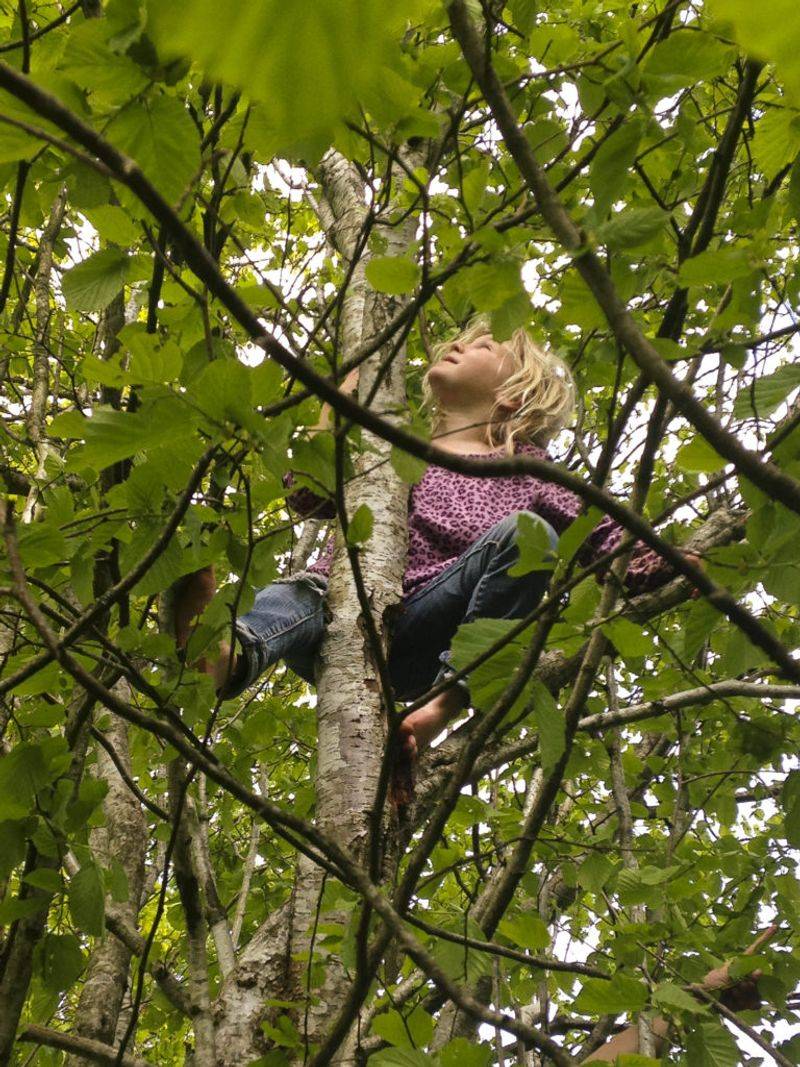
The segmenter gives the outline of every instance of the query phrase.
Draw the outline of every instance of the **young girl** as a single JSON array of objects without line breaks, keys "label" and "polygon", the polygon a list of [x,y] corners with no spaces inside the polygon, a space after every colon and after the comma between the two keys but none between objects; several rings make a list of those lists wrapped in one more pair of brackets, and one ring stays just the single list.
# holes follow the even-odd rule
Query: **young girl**
[{"label": "young girl", "polygon": [[[486,479],[455,473],[432,464],[409,493],[409,551],[403,582],[402,610],[390,638],[389,669],[396,700],[413,701],[453,671],[449,661],[449,644],[460,624],[480,617],[518,619],[534,610],[548,586],[549,571],[535,571],[513,579],[505,572],[519,559],[515,537],[518,515],[525,513],[542,524],[552,546],[584,507],[580,496],[528,474]],[[471,457],[528,454],[550,459],[546,443],[567,424],[574,408],[574,384],[568,367],[559,357],[536,346],[524,329],[517,329],[507,343],[495,342],[484,320],[478,319],[451,341],[437,346],[423,382],[424,407],[432,408],[433,441],[443,449]],[[316,563],[289,578],[280,579],[258,592],[252,610],[236,621],[237,655],[223,642],[218,658],[198,665],[214,677],[219,693],[229,700],[254,683],[267,667],[281,658],[304,679],[314,684],[314,661],[329,615],[324,599],[334,546],[331,534]],[[469,686],[463,679],[407,717],[401,725],[401,752],[412,761],[469,701]],[[187,641],[192,619],[214,595],[213,570],[209,569],[188,577],[176,601],[176,637],[180,647]],[[632,594],[655,588],[675,575],[659,554],[637,542],[625,579]],[[578,560],[583,565],[615,547],[625,531],[607,515],[587,538]],[[290,494],[286,502],[303,517],[334,517],[333,502],[301,487]],[[318,430],[327,429],[330,414],[325,404]],[[343,392],[354,387],[357,372],[344,381]],[[291,474],[283,482],[290,489]]]}]

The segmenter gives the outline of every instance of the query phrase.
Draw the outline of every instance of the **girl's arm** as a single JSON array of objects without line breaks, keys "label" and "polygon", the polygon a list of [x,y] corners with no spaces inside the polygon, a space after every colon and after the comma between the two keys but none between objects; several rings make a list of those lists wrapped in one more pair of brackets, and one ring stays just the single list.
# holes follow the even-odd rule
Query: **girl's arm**
[{"label": "girl's arm", "polygon": [[[309,488],[301,487],[287,495],[286,502],[291,509],[304,518],[333,518],[336,514],[335,504],[327,497],[317,494]],[[325,432],[329,429],[332,421],[330,405],[323,402],[318,423],[308,430],[309,434]],[[357,388],[359,368],[355,368],[347,374],[341,386],[341,392],[351,394]],[[293,471],[288,471],[283,477],[282,481],[285,488],[291,489],[295,481]]]},{"label": "girl's arm", "polygon": [[[558,534],[562,533],[583,510],[583,500],[569,489],[536,478],[531,509],[551,524]],[[641,541],[636,541],[625,577],[626,588],[633,595],[658,588],[676,575],[671,565],[656,552]],[[606,515],[588,536],[578,552],[578,562],[583,566],[588,566],[597,558],[614,549],[626,533],[625,529],[610,516]],[[538,452],[543,458],[553,461],[547,450],[539,448]],[[607,567],[597,573],[597,580],[602,581]]]}]

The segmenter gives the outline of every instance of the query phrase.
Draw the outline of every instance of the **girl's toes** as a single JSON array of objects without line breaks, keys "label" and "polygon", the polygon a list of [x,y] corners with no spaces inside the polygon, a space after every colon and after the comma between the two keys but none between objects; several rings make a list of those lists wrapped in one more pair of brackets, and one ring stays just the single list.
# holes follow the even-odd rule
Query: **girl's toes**
[{"label": "girl's toes", "polygon": [[415,759],[417,750],[416,741],[412,725],[406,720],[399,725],[399,736],[400,748],[404,755],[410,759]]}]

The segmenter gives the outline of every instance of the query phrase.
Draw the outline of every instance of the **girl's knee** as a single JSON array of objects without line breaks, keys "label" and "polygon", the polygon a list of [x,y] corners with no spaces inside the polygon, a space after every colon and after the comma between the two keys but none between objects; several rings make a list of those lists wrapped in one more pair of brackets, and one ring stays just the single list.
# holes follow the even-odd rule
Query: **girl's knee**
[{"label": "girl's knee", "polygon": [[525,509],[517,509],[506,516],[499,525],[503,526],[510,539],[514,539],[518,528],[518,518],[523,515],[526,516],[542,525],[548,537],[551,547],[556,550],[559,538],[557,533],[550,523],[537,513],[531,510]]}]

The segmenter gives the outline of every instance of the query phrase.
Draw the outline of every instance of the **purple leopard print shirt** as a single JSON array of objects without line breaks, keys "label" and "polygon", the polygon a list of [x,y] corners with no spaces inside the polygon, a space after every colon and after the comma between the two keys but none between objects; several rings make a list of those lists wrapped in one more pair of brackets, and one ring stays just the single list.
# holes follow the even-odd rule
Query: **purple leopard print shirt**
[{"label": "purple leopard print shirt", "polygon": [[[485,479],[465,476],[430,463],[422,479],[410,489],[408,524],[409,548],[403,583],[403,596],[410,595],[458,559],[476,539],[512,511],[526,509],[538,513],[561,535],[584,507],[581,498],[568,489],[527,474]],[[674,576],[674,571],[664,559],[638,540],[625,577],[626,588],[633,594],[653,590]],[[584,566],[617,546],[625,530],[607,514],[588,536],[577,560]],[[333,502],[300,487],[287,496],[287,503],[302,517],[330,518],[336,516]],[[308,567],[309,571],[328,576],[334,548],[332,534],[326,542],[318,560]],[[517,443],[514,454],[529,454],[552,461],[548,449],[529,443]],[[292,488],[293,476],[290,471],[283,479],[285,487]],[[489,453],[468,454],[472,456],[505,454],[502,449]]]}]

